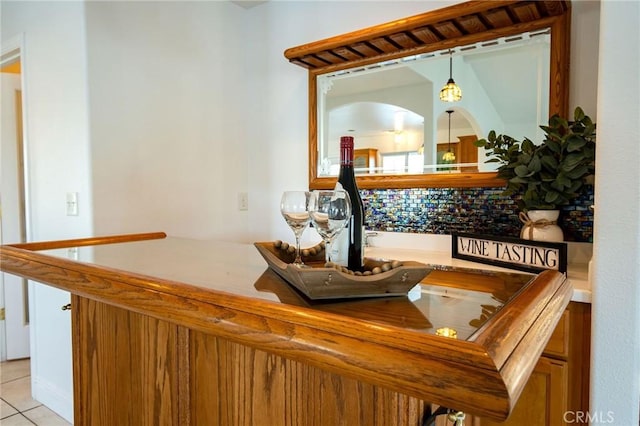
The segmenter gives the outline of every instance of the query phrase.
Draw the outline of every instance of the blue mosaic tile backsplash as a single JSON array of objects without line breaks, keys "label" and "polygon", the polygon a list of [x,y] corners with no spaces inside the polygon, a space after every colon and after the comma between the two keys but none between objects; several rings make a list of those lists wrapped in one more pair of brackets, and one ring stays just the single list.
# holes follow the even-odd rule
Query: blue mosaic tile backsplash
[{"label": "blue mosaic tile backsplash", "polygon": [[[500,195],[504,187],[494,188],[445,188],[383,189],[361,190],[365,211],[365,225],[367,230],[395,232],[446,234],[453,232],[464,232],[491,235],[519,237],[522,224],[517,216],[519,212],[515,199]],[[593,186],[589,185],[585,187],[581,195],[575,200],[573,205],[562,207],[560,215],[559,224],[564,231],[565,241],[582,242],[593,242],[593,213],[589,207],[594,203]]]}]

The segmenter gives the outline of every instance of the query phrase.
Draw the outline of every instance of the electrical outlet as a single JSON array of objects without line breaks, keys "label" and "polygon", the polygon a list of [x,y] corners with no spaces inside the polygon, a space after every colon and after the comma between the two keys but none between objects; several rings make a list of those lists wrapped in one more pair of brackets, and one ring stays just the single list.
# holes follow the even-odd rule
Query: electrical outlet
[{"label": "electrical outlet", "polygon": [[66,212],[67,216],[78,216],[78,193],[76,192],[68,192],[66,195]]},{"label": "electrical outlet", "polygon": [[239,194],[238,192],[238,210],[243,211],[247,211],[248,209],[248,193],[244,192],[240,192]]},{"label": "electrical outlet", "polygon": [[78,260],[79,258],[78,253],[78,249],[77,247],[67,248],[67,258],[73,260]]}]

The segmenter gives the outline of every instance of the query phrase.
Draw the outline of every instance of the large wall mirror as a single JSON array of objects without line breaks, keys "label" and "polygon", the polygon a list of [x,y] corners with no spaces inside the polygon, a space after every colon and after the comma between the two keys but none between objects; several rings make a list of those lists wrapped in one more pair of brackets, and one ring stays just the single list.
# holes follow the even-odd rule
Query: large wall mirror
[{"label": "large wall mirror", "polygon": [[[569,3],[561,1],[475,1],[461,4],[289,49],[284,54],[290,61],[309,69],[309,176],[311,189],[333,187],[339,166],[338,149],[340,135],[353,135],[356,142],[356,169],[360,188],[458,187],[500,186],[504,184],[485,162],[486,156],[472,143],[493,129],[511,135],[539,140],[539,127],[554,113],[567,114],[568,83]],[[439,97],[440,91],[451,75],[463,90],[462,100],[444,103]]]}]

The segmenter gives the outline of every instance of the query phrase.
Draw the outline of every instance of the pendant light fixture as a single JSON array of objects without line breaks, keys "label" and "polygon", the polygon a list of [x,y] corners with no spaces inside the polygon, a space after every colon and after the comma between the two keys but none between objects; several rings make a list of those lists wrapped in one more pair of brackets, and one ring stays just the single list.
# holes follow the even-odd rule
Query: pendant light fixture
[{"label": "pendant light fixture", "polygon": [[454,162],[456,158],[454,153],[452,152],[451,147],[451,114],[455,111],[451,110],[447,110],[448,116],[448,150],[447,152],[443,154],[442,160],[445,162],[450,163]]},{"label": "pendant light fixture", "polygon": [[462,93],[461,89],[455,82],[452,77],[452,51],[450,48],[449,52],[450,58],[450,75],[449,79],[445,85],[441,90],[439,96],[440,100],[444,102],[453,102],[460,101],[462,97]]}]

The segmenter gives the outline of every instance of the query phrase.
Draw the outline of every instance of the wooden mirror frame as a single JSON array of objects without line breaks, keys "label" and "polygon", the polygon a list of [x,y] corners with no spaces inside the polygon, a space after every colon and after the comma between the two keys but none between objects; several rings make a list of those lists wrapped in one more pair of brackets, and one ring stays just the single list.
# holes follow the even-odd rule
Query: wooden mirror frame
[{"label": "wooden mirror frame", "polygon": [[[309,87],[309,189],[333,188],[337,177],[318,177],[317,138],[317,96],[316,77],[321,74],[392,59],[455,47],[546,28],[551,28],[549,114],[566,116],[568,111],[570,28],[570,4],[568,0],[547,0],[541,1],[519,0],[481,0],[466,2],[416,15],[288,49],[283,53],[290,62],[308,69]],[[357,175],[359,189],[453,187],[485,187],[504,186],[504,180],[498,178],[496,171],[449,174]]]}]

